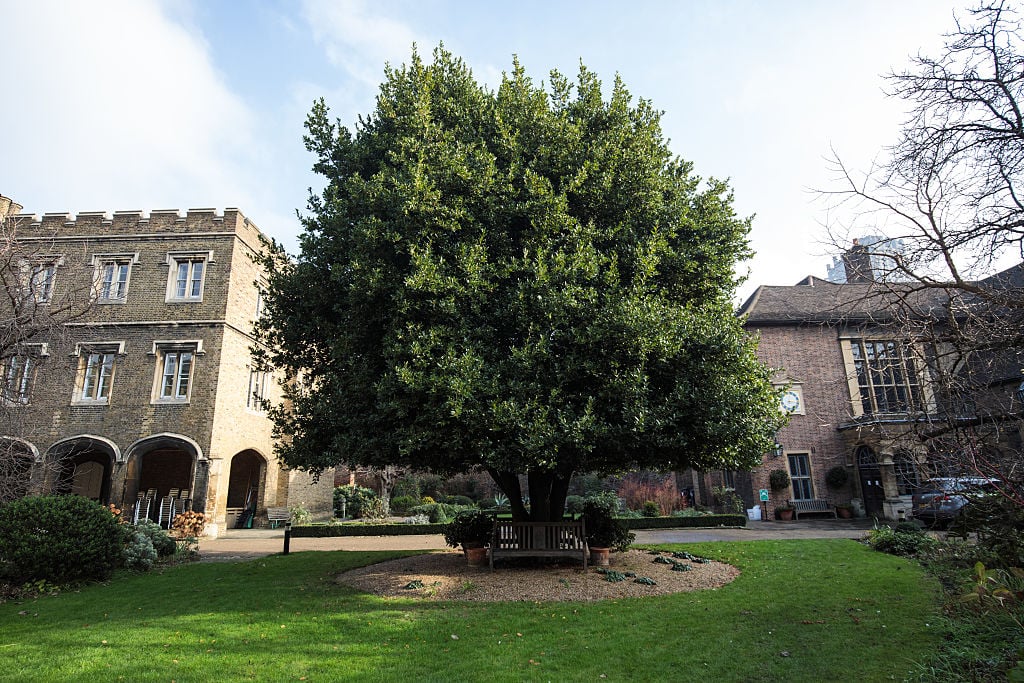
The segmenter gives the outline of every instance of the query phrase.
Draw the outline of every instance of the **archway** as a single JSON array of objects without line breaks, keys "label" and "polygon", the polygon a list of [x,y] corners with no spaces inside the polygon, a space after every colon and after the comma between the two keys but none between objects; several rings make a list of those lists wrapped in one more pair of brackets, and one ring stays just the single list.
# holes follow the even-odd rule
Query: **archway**
[{"label": "archway", "polygon": [[53,465],[55,472],[52,489],[54,493],[80,495],[105,505],[110,503],[112,469],[117,455],[115,447],[105,439],[84,435],[63,440],[51,446],[47,458]]},{"label": "archway", "polygon": [[870,516],[880,516],[883,511],[883,504],[885,497],[884,490],[881,479],[881,469],[874,452],[869,446],[859,446],[856,451],[856,459],[862,496],[866,513]]},{"label": "archway", "polygon": [[170,434],[160,434],[140,440],[127,449],[127,464],[124,488],[124,506],[131,509],[138,519],[149,518],[167,527],[176,513],[199,508],[193,502],[205,500],[205,480],[200,482],[197,473],[197,465],[201,458],[201,451],[195,442],[183,436]]},{"label": "archway", "polygon": [[227,513],[226,526],[240,528],[251,527],[251,523],[257,509],[262,506],[265,489],[266,461],[259,453],[250,449],[236,454],[231,461],[226,505]]}]

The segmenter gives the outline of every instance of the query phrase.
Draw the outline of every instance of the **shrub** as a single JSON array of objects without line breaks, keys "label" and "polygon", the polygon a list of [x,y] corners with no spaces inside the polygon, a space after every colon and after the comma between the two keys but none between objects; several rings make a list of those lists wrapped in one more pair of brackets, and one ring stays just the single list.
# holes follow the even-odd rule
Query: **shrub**
[{"label": "shrub", "polygon": [[126,538],[125,529],[106,507],[82,497],[73,495],[25,497],[0,506],[0,570],[15,583],[41,579],[54,583],[107,578],[122,558],[122,552]]},{"label": "shrub", "polygon": [[372,520],[381,520],[387,517],[390,511],[389,506],[383,498],[375,497],[366,503],[362,510],[361,518]]},{"label": "shrub", "polygon": [[[135,571],[148,571],[157,559],[158,553],[148,533],[137,527],[129,531],[127,542],[124,547],[122,555],[124,565],[127,569]],[[170,545],[175,546],[172,540]]]},{"label": "shrub", "polygon": [[641,512],[643,517],[659,517],[661,512],[658,505],[655,501],[647,500],[649,501],[644,502]]},{"label": "shrub", "polygon": [[449,547],[457,548],[460,544],[464,547],[481,547],[489,541],[493,532],[494,521],[491,516],[477,509],[460,511],[445,527],[443,532],[446,543]]},{"label": "shrub", "polygon": [[868,531],[868,543],[872,548],[881,552],[908,557],[913,557],[935,545],[936,541],[918,529],[912,532],[908,531],[897,531],[887,526],[882,526]]},{"label": "shrub", "polygon": [[592,547],[610,548],[617,551],[625,551],[635,539],[635,535],[631,533],[625,525],[613,516],[616,512],[617,499],[613,494],[614,505],[607,497],[601,496],[590,498],[584,504],[583,511],[588,545]]},{"label": "shrub", "polygon": [[175,553],[177,546],[175,542],[165,530],[161,528],[158,524],[149,520],[144,520],[135,527],[135,531],[143,534],[148,538],[158,557],[168,557]]},{"label": "shrub", "polygon": [[392,512],[397,515],[404,515],[408,513],[410,509],[420,504],[419,498],[411,495],[401,495],[392,497],[390,507]]},{"label": "shrub", "polygon": [[470,497],[463,495],[448,495],[441,498],[440,502],[451,505],[471,506],[475,506],[475,501]]},{"label": "shrub", "polygon": [[431,503],[413,507],[408,512],[413,515],[426,515],[431,523],[447,523],[453,519],[457,513],[463,510],[469,510],[476,509],[475,507],[459,506],[442,503]]},{"label": "shrub", "polygon": [[304,525],[309,523],[312,518],[311,513],[301,504],[289,507],[289,512],[291,517],[291,521],[294,526]]},{"label": "shrub", "polygon": [[379,497],[377,493],[371,489],[359,486],[343,486],[334,488],[334,515],[338,517],[344,517],[359,518],[364,516],[367,508],[372,500]]},{"label": "shrub", "polygon": [[565,505],[565,511],[570,514],[578,514],[582,512],[585,499],[583,496],[574,495],[566,496]]},{"label": "shrub", "polygon": [[785,469],[775,469],[770,472],[769,479],[769,485],[772,490],[778,491],[786,489],[790,486],[790,478]]},{"label": "shrub", "polygon": [[846,467],[838,465],[828,469],[825,477],[825,481],[828,488],[835,490],[842,489],[847,483],[849,478],[849,474]]}]

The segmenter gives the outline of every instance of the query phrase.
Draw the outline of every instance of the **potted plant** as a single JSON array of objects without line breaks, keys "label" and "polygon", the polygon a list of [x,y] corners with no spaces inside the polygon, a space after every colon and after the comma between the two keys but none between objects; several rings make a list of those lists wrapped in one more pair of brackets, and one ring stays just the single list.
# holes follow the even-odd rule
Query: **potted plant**
[{"label": "potted plant", "polygon": [[587,543],[592,563],[597,566],[608,566],[610,550],[625,551],[635,538],[622,522],[614,517],[614,504],[609,499],[587,499],[583,505],[583,514]]},{"label": "potted plant", "polygon": [[852,518],[853,514],[853,508],[851,504],[847,503],[840,503],[835,506],[838,517],[846,519]]},{"label": "potted plant", "polygon": [[488,514],[480,510],[465,510],[458,513],[444,528],[443,534],[447,545],[453,548],[462,547],[469,564],[475,566],[483,564],[486,560],[487,554],[486,544],[490,541],[493,529],[493,518]]},{"label": "potted plant", "polygon": [[795,508],[789,505],[780,505],[775,508],[775,513],[777,518],[783,521],[789,521],[793,519]]}]

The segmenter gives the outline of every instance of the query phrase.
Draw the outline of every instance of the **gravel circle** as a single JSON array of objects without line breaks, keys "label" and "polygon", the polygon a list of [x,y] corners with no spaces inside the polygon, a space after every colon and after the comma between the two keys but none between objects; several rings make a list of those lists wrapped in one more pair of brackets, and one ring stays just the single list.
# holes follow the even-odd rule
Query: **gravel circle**
[{"label": "gravel circle", "polygon": [[[470,567],[462,553],[453,551],[424,554],[375,564],[349,571],[337,576],[337,582],[365,592],[388,598],[417,598],[433,601],[589,601],[648,596],[700,590],[713,590],[734,580],[741,573],[734,566],[714,561],[703,562],[673,558],[671,553],[630,550],[624,553],[612,553],[608,569],[624,574],[628,572],[653,580],[656,585],[637,584],[633,576],[614,583],[592,566],[585,573],[579,563],[530,568],[499,565],[493,572],[487,567]],[[673,564],[691,567],[684,571],[673,571]],[[667,563],[655,562],[660,555]]]}]

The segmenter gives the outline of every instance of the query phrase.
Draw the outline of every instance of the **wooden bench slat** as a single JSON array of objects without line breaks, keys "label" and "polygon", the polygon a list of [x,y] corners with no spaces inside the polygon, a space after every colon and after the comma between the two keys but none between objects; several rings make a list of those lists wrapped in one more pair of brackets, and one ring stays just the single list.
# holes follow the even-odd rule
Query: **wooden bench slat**
[{"label": "wooden bench slat", "polygon": [[829,501],[822,499],[807,499],[803,500],[791,500],[787,502],[794,508],[794,518],[798,520],[801,513],[826,513],[830,514],[837,519],[837,514],[834,506]]},{"label": "wooden bench slat", "polygon": [[490,566],[493,571],[494,559],[505,557],[581,557],[585,570],[587,567],[587,550],[583,520],[575,521],[545,523],[541,522],[517,522],[505,520],[497,520],[494,525],[490,553]]}]

